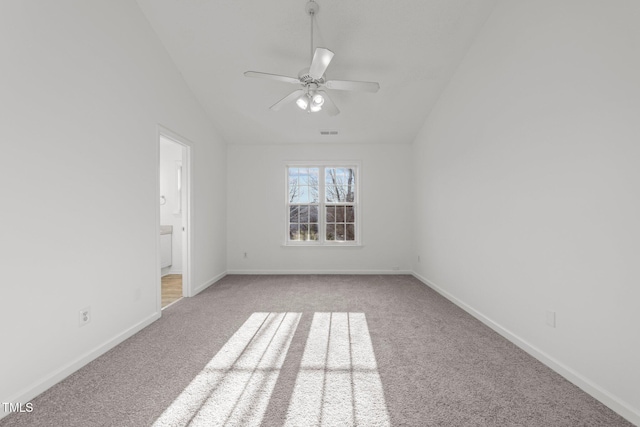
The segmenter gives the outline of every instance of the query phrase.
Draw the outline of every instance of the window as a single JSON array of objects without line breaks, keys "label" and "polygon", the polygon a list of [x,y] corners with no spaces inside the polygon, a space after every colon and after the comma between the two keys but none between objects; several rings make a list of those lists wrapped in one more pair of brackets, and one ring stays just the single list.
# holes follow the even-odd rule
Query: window
[{"label": "window", "polygon": [[338,166],[330,165],[315,165],[311,166],[287,166],[287,244],[317,244],[354,245],[358,244],[358,184],[357,169],[355,165]]}]

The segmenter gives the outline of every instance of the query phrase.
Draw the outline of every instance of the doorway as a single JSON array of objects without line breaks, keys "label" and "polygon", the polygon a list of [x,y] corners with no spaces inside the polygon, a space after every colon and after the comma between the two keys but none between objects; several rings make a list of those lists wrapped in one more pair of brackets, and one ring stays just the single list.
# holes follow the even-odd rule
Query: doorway
[{"label": "doorway", "polygon": [[160,278],[158,303],[160,309],[164,309],[183,297],[190,296],[190,231],[190,144],[178,136],[165,129],[160,129],[159,136],[159,215],[160,235],[159,244]]}]

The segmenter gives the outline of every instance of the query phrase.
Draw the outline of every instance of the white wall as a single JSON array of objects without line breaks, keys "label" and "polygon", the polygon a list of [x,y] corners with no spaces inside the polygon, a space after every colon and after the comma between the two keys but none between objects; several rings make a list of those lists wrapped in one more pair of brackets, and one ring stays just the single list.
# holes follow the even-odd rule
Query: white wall
[{"label": "white wall", "polygon": [[[640,271],[637,264],[640,257],[640,101],[640,3],[631,1],[504,1],[499,4],[422,129],[413,147],[413,174],[415,181],[413,269],[417,274],[635,423],[640,423],[640,309]],[[557,312],[557,329],[545,325],[546,310]]]},{"label": "white wall", "polygon": [[178,190],[178,165],[182,166],[183,156],[183,147],[179,144],[161,136],[160,141],[160,194],[165,203],[160,205],[160,225],[172,225],[172,264],[168,267],[162,268],[162,275],[171,274],[182,274],[182,230],[183,214],[182,201],[183,197],[182,192]]},{"label": "white wall", "polygon": [[[410,232],[409,221],[410,171],[410,145],[375,145],[323,144],[319,145],[233,145],[228,148],[228,267],[229,273],[323,272],[328,273],[349,272],[379,273],[392,272],[394,267],[404,272],[409,271],[409,252]],[[287,161],[330,161],[361,161],[360,180],[362,223],[362,248],[316,247],[284,247],[286,219],[285,196],[285,166]],[[246,251],[248,258],[243,258]]]},{"label": "white wall", "polygon": [[[158,123],[192,141],[194,156],[194,260],[193,283],[200,289],[225,272],[226,149],[135,3],[125,0],[91,2],[67,0],[49,1],[4,0],[0,4],[0,48],[3,66],[0,76],[1,206],[4,227],[0,246],[2,265],[0,324],[4,329],[2,334],[0,402],[14,402],[30,398],[159,316],[158,227]],[[78,327],[78,310],[91,305],[92,323]]]}]

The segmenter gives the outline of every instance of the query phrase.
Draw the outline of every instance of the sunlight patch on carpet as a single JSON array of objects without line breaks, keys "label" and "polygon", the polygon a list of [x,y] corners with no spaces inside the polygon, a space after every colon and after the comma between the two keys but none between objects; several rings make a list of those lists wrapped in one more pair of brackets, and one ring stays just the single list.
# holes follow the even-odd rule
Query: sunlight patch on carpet
[{"label": "sunlight patch on carpet", "polygon": [[191,425],[195,426],[228,425],[259,425],[263,417],[302,313],[253,313],[242,326],[155,422],[153,426],[180,426]]},{"label": "sunlight patch on carpet", "polygon": [[286,426],[325,426],[344,425],[389,426],[390,422],[380,378],[365,315],[364,313],[343,313],[315,313],[305,347],[300,368],[296,380],[285,423]]}]

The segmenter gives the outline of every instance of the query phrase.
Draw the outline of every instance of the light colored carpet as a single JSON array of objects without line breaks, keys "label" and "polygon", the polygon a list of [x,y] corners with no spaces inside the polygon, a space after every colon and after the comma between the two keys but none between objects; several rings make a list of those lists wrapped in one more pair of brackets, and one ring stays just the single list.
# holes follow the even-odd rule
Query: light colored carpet
[{"label": "light colored carpet", "polygon": [[337,425],[390,426],[389,418],[384,398],[384,394],[364,313],[315,313],[311,325],[286,416],[285,426],[296,426]]},{"label": "light colored carpet", "polygon": [[244,324],[180,394],[155,422],[153,426],[178,426],[191,425],[195,426],[226,425],[259,425],[262,419],[296,328],[300,319],[300,313],[253,313]]},{"label": "light colored carpet", "polygon": [[33,413],[13,414],[0,421],[0,426],[131,426],[203,424],[208,425],[369,425],[438,426],[630,426],[627,421],[410,276],[228,276],[196,297],[186,299],[165,309],[161,319],[33,400]]}]

